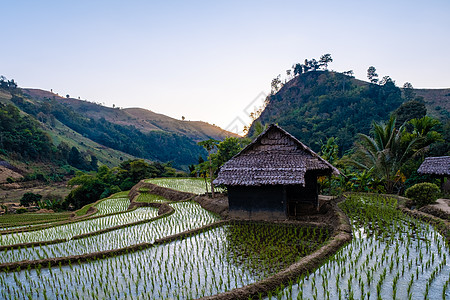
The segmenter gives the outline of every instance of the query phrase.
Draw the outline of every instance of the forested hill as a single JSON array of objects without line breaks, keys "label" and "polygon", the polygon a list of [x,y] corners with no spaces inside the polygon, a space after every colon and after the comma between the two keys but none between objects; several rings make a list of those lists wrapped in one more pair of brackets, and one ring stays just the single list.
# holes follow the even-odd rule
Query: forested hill
[{"label": "forested hill", "polygon": [[91,102],[76,99],[68,97],[62,97],[50,92],[38,89],[23,89],[24,93],[33,99],[42,101],[43,100],[53,99],[66,106],[83,115],[96,120],[102,119],[115,124],[125,126],[132,126],[144,133],[149,133],[153,131],[161,131],[185,136],[196,142],[202,141],[211,138],[218,140],[222,140],[229,136],[238,136],[235,134],[224,130],[217,126],[200,121],[178,120],[165,115],[141,108],[121,108],[115,107],[113,108],[104,106]]},{"label": "forested hill", "polygon": [[[368,83],[340,73],[328,71],[311,71],[299,75],[284,84],[278,92],[268,97],[266,107],[255,121],[262,124],[277,123],[317,152],[320,148],[320,141],[324,142],[330,137],[337,137],[341,152],[350,149],[358,133],[368,134],[373,121],[386,121],[392,112],[398,108],[405,100],[402,96],[402,90],[396,86],[394,82],[389,79],[378,84]],[[426,105],[429,112],[440,112],[434,115],[444,121],[448,118],[449,107],[445,106],[445,101],[438,102],[442,106],[436,108],[437,102],[433,101],[432,90],[420,90],[420,101]],[[450,90],[440,90],[443,97],[450,96]],[[254,122],[250,128],[249,132],[250,136],[254,129]]]},{"label": "forested hill", "polygon": [[[51,149],[44,153],[39,149],[33,149],[35,143],[24,146],[20,153],[19,148],[10,149],[0,145],[5,157],[14,157],[20,161],[24,160],[55,161],[59,153],[57,148],[63,141],[71,146],[71,139],[81,139],[73,145],[81,151],[81,147],[94,142],[98,146],[91,147],[87,150],[91,157],[99,157],[99,161],[104,163],[100,154],[107,151],[121,160],[129,159],[131,157],[145,158],[153,161],[172,162],[174,167],[187,170],[187,166],[197,162],[199,155],[205,155],[205,150],[197,144],[197,140],[206,139],[211,137],[206,133],[199,135],[195,139],[185,134],[160,130],[151,130],[143,131],[130,124],[117,124],[108,120],[100,115],[93,117],[88,114],[73,107],[59,97],[44,98],[32,97],[25,91],[17,87],[15,84],[1,89],[1,93],[3,105],[13,105],[28,115],[27,120],[32,120],[29,127],[37,133],[30,132],[32,136],[37,137],[43,130],[48,134],[43,136],[47,139],[42,143]],[[11,140],[24,140],[23,134],[29,133],[29,129],[11,130]],[[4,115],[9,118],[17,113],[11,107],[1,106],[8,110]],[[98,106],[103,111],[108,110],[97,104],[92,104],[99,111]],[[110,108],[109,110],[115,112],[121,112],[122,110]],[[43,155],[33,156],[30,153],[39,152]],[[221,135],[213,135],[214,138],[223,139]],[[109,149],[120,151],[113,154]],[[89,154],[86,160],[89,164]]]}]

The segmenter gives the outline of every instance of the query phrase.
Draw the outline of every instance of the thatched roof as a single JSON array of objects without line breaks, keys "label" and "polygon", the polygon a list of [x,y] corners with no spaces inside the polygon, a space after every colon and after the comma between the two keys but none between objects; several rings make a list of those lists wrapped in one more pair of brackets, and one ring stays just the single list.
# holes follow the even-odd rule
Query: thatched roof
[{"label": "thatched roof", "polygon": [[290,134],[278,126],[272,124],[250,144],[221,167],[218,176],[214,181],[216,185],[220,184],[236,186],[240,185],[247,186],[274,185],[305,185],[305,172],[315,170],[322,175],[334,174],[339,175],[339,171],[333,166]]},{"label": "thatched roof", "polygon": [[450,176],[450,156],[443,156],[441,157],[428,157],[424,159],[426,160],[422,163],[417,172],[423,174],[427,174],[445,176]]}]

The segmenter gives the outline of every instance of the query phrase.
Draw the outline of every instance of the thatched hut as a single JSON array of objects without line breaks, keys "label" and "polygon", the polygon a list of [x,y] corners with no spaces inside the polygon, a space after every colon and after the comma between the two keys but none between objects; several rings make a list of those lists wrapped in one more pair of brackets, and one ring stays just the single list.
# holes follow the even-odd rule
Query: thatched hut
[{"label": "thatched hut", "polygon": [[221,167],[217,178],[213,183],[217,185],[222,184],[226,186],[228,191],[229,209],[230,216],[241,218],[266,219],[279,219],[294,218],[318,208],[318,188],[317,177],[340,173],[337,169],[279,126],[272,124],[250,144]]},{"label": "thatched hut", "polygon": [[417,172],[421,174],[427,174],[441,179],[441,186],[444,191],[444,180],[446,177],[450,177],[450,156],[443,156],[441,157],[427,157],[424,161],[420,166]]}]

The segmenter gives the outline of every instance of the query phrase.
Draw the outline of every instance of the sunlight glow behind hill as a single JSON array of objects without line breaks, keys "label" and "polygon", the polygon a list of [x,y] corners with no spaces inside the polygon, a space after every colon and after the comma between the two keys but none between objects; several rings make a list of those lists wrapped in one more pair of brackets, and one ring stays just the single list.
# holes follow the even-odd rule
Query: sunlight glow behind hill
[{"label": "sunlight glow behind hill", "polygon": [[390,75],[400,86],[407,81],[417,88],[450,87],[450,57],[442,54],[450,51],[450,42],[448,38],[450,3],[444,0],[420,1],[380,1],[371,3],[358,1],[285,1],[281,3],[266,1],[231,1],[220,3],[204,1],[184,2],[133,1],[126,4],[118,1],[88,1],[66,2],[45,0],[41,1],[12,1],[2,4],[2,20],[8,31],[7,38],[3,38],[0,75],[15,79],[23,87],[35,87],[54,91],[60,94],[121,107],[141,107],[179,119],[183,116],[188,120],[203,120],[225,128],[238,116],[245,117],[245,109],[261,92],[269,93],[271,79],[285,72],[292,64],[331,52],[334,61],[329,68],[339,71],[354,70],[356,78],[365,79],[367,67],[374,64],[380,76]]}]

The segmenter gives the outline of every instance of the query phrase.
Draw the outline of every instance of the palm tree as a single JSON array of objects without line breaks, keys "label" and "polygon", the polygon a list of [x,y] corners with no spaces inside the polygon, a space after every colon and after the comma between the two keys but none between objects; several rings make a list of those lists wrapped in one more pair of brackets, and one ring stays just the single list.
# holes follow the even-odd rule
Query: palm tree
[{"label": "palm tree", "polygon": [[374,175],[383,180],[386,192],[393,193],[394,189],[399,177],[399,171],[402,165],[417,152],[417,147],[422,140],[420,137],[412,137],[409,139],[404,139],[406,131],[403,124],[399,129],[395,129],[395,117],[391,117],[387,124],[373,122],[372,137],[364,134],[359,134],[360,141],[357,144],[357,150],[355,154],[355,159],[351,161],[360,168],[368,170],[373,168]]},{"label": "palm tree", "polygon": [[417,147],[417,153],[422,155],[428,150],[430,145],[435,142],[442,140],[442,135],[435,130],[436,127],[441,124],[438,120],[428,116],[423,117],[418,119],[412,119],[407,123],[412,126],[412,133],[407,132],[404,136],[404,141],[410,141],[414,139],[418,139],[419,141]]}]

